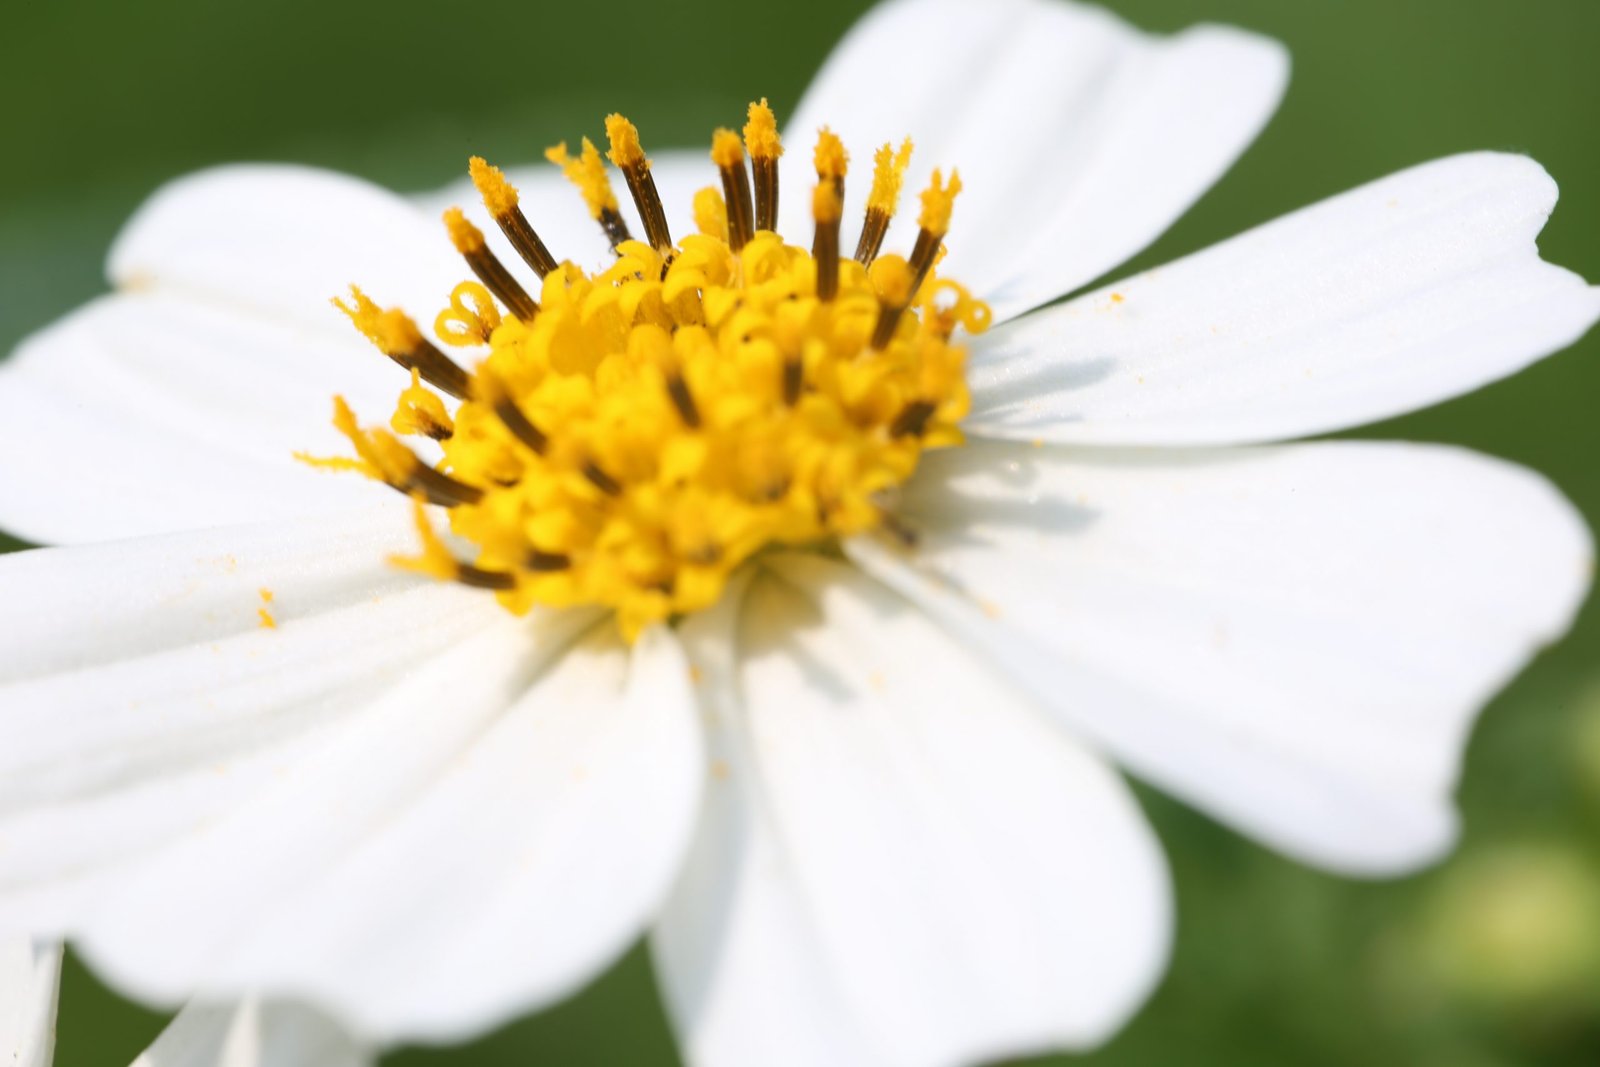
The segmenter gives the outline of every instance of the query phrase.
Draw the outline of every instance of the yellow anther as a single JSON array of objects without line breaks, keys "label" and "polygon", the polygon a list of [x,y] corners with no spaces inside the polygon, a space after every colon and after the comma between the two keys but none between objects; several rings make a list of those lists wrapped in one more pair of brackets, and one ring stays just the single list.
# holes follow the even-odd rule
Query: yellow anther
[{"label": "yellow anther", "polygon": [[887,142],[875,152],[873,180],[868,199],[868,209],[892,216],[895,212],[905,175],[910,163],[913,147],[911,139],[906,137],[897,153]]},{"label": "yellow anther", "polygon": [[819,132],[814,154],[814,164],[819,179],[832,179],[836,181],[845,177],[848,164],[848,154],[840,138],[825,126]]},{"label": "yellow anther", "polygon": [[730,168],[739,166],[744,162],[745,156],[744,147],[737,133],[725,128],[719,128],[714,132],[711,151],[711,159],[720,168]]},{"label": "yellow anther", "polygon": [[963,187],[958,172],[952,171],[948,185],[943,184],[941,173],[937,168],[933,173],[929,187],[921,194],[922,209],[919,218],[920,227],[936,237],[942,237],[948,232],[954,199]]},{"label": "yellow anther", "polygon": [[762,98],[759,103],[752,102],[748,108],[748,120],[743,131],[745,144],[752,159],[775,159],[784,154],[774,112],[770,107],[766,98]]},{"label": "yellow anther", "polygon": [[358,330],[382,352],[392,357],[405,355],[414,351],[423,343],[422,334],[414,322],[400,309],[382,309],[355,285],[350,285],[352,302],[348,304],[339,298],[333,298],[332,304],[349,317]]},{"label": "yellow anther", "polygon": [[703,235],[721,240],[727,240],[727,208],[720,191],[713,187],[705,187],[696,192],[693,203],[694,217],[698,231]]},{"label": "yellow anther", "polygon": [[624,170],[634,167],[642,166],[648,168],[649,162],[644,153],[640,142],[637,128],[621,114],[615,113],[607,116],[605,123],[609,146],[608,157],[613,164]]},{"label": "yellow anther", "polygon": [[443,217],[450,239],[459,254],[466,256],[480,252],[486,244],[481,231],[467,219],[461,209],[452,206],[444,212]]},{"label": "yellow anther", "polygon": [[546,150],[545,155],[549,161],[561,167],[565,176],[578,188],[593,218],[598,219],[606,212],[615,213],[618,209],[618,201],[598,149],[588,138],[583,138],[580,156],[571,157],[564,142]]},{"label": "yellow anther", "polygon": [[519,192],[505,177],[500,169],[487,163],[483,157],[473,156],[469,163],[470,176],[487,209],[495,217],[507,216],[517,209],[519,202]]},{"label": "yellow anther", "polygon": [[812,200],[813,218],[819,225],[838,221],[842,213],[842,200],[835,184],[830,180],[823,180],[815,186]]}]

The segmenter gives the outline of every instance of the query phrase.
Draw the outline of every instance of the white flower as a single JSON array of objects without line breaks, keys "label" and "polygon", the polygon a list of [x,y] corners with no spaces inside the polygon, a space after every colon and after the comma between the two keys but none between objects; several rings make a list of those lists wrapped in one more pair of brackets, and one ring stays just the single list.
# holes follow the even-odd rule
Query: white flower
[{"label": "white flower", "polygon": [[[267,1004],[249,1000],[228,1006],[186,1005],[151,1046],[134,1061],[133,1067],[364,1067],[374,1060],[334,1024],[301,1005]],[[0,1062],[7,1067],[50,1067],[53,1060],[61,955],[60,947],[14,938],[0,938]]]},{"label": "white flower", "polygon": [[[789,126],[807,134],[826,120],[854,147],[909,131],[924,162],[960,164],[966,184],[950,264],[1008,323],[971,343],[972,445],[926,456],[898,509],[919,540],[909,553],[857,538],[839,559],[790,551],[746,568],[715,607],[627,644],[585,610],[515,619],[482,592],[418,579],[384,563],[414,543],[403,500],[290,462],[291,451],[339,449],[323,420],[331,391],[374,413],[391,407],[396,375],[327,311],[326,298],[354,278],[403,307],[432,310],[462,275],[426,209],[347,178],[284,167],[232,167],[174,182],[133,219],[111,256],[115,292],[32,338],[0,372],[0,523],[25,537],[73,544],[0,561],[0,927],[77,940],[89,961],[123,990],[157,1002],[263,993],[311,1001],[374,1041],[459,1039],[576,990],[647,929],[670,1010],[692,1064],[946,1064],[1102,1041],[1128,1018],[1159,977],[1169,948],[1170,888],[1158,845],[1111,761],[1306,863],[1363,876],[1404,872],[1441,856],[1456,834],[1451,792],[1472,715],[1574,613],[1589,579],[1590,537],[1569,505],[1537,475],[1455,449],[1378,442],[1268,443],[1353,426],[1473,390],[1573,341],[1600,316],[1600,293],[1538,258],[1534,240],[1556,202],[1554,183],[1529,159],[1484,153],[1439,160],[1340,196],[1172,265],[1019,318],[1020,313],[1093,280],[1148,243],[1209,186],[1265,123],[1287,70],[1274,43],[1220,27],[1153,39],[1094,9],[1032,0],[989,4],[905,0],[879,8],[839,47]],[[555,172],[516,176],[548,245],[584,263],[604,255]],[[653,173],[671,210],[710,176],[700,152],[657,155]]]}]

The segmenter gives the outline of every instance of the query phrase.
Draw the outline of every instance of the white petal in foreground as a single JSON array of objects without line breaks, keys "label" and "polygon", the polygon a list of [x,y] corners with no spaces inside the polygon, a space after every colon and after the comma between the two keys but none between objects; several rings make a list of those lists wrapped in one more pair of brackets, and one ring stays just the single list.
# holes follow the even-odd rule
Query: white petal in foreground
[{"label": "white petal in foreground", "polygon": [[849,545],[852,557],[941,619],[959,640],[988,657],[1082,735],[1155,784],[1301,860],[1353,874],[1400,873],[1437,858],[1452,842],[1457,825],[1451,797],[1466,736],[1476,711],[1546,643],[1566,630],[1591,578],[1592,542],[1574,509],[1538,475],[1453,449],[1393,444],[1332,443],[1237,451],[1114,453],[985,444],[926,458],[902,511],[921,539],[910,559],[869,540]]},{"label": "white petal in foreground", "polygon": [[[388,643],[369,617],[345,619],[346,644],[329,648],[339,663],[305,665],[343,686],[344,701],[328,701],[315,683],[288,678],[243,684],[238,662],[228,672],[240,691],[207,692],[204,667],[182,661],[148,673],[168,679],[181,719],[194,720],[216,699],[221,713],[298,719],[299,732],[221,763],[195,766],[193,729],[168,732],[168,700],[138,699],[108,667],[98,671],[106,694],[95,700],[93,682],[78,684],[91,720],[110,718],[154,738],[107,755],[98,736],[84,738],[85,759],[60,758],[20,782],[21,794],[0,823],[0,841],[21,841],[0,893],[0,923],[50,920],[78,940],[87,959],[123,991],[157,1003],[259,992],[320,1004],[365,1038],[459,1040],[571,991],[607,965],[637,937],[670,885],[691,829],[703,772],[687,667],[670,633],[648,633],[628,654],[610,623],[585,612],[514,619],[480,593],[459,589],[496,616],[492,623],[360,686],[345,684],[343,660],[375,658]],[[419,632],[450,630],[420,601],[408,621]],[[136,845],[110,834],[120,821]],[[294,636],[290,623],[265,637]]]},{"label": "white petal in foreground", "polygon": [[50,1067],[53,1058],[61,951],[59,947],[37,944],[24,937],[0,937],[0,1063],[7,1067]]},{"label": "white petal in foreground", "polygon": [[0,466],[0,528],[41,543],[76,543],[324,513],[383,496],[387,488],[356,474],[312,469],[293,454],[350,455],[350,445],[331,427],[332,395],[342,393],[367,423],[385,424],[409,376],[359,337],[346,321],[336,335],[301,328],[286,317],[263,317],[170,288],[101,298],[31,337],[0,368],[0,451],[14,458]]},{"label": "white petal in foreground", "polygon": [[1537,163],[1523,157],[1480,152],[1421,165],[1295,213],[1198,254],[1000,328],[975,342],[970,369],[975,408],[969,427],[985,436],[1097,444],[1182,445],[1254,442],[1315,434],[1372,422],[1472,391],[1573,343],[1600,317],[1600,292],[1570,272],[1540,261],[1535,240],[1557,202],[1557,187]]},{"label": "white petal in foreground", "polygon": [[193,1004],[186,1006],[136,1061],[131,1067],[365,1067],[375,1061],[375,1057],[325,1016],[299,1004],[261,1003],[253,998],[232,1006]]},{"label": "white petal in foreground", "polygon": [[844,39],[817,76],[787,128],[785,233],[810,233],[809,207],[810,151],[818,126],[831,125],[853,154],[845,218],[859,220],[871,182],[873,147],[911,135],[917,150],[887,248],[907,252],[916,236],[916,197],[932,167],[959,168],[964,184],[950,237],[949,273],[989,300],[1002,319],[1074,290],[1126,260],[1160,234],[1209,188],[1253,140],[1277,106],[1287,79],[1288,58],[1276,41],[1224,27],[1199,26],[1167,39],[1142,33],[1100,8],[1048,0],[899,0],[877,7]]},{"label": "white petal in foreground", "polygon": [[399,500],[396,510],[344,516],[330,524],[275,524],[80,548],[35,550],[0,558],[0,630],[9,636],[0,654],[0,927],[65,930],[80,925],[97,894],[122,876],[120,871],[288,775],[298,760],[329,741],[354,713],[390,687],[403,686],[423,662],[506,618],[490,597],[395,570],[383,561],[414,538]]},{"label": "white petal in foreground", "polygon": [[1157,845],[1124,784],[1105,765],[1070,742],[907,602],[846,567],[811,557],[781,557],[741,595],[684,628],[711,717],[715,760],[701,832],[677,891],[657,926],[653,945],[666,997],[691,1062],[698,1067],[828,1064],[935,1067],[1048,1048],[1092,1046],[1118,1028],[1145,997],[1164,966],[1170,923],[1167,875]]}]

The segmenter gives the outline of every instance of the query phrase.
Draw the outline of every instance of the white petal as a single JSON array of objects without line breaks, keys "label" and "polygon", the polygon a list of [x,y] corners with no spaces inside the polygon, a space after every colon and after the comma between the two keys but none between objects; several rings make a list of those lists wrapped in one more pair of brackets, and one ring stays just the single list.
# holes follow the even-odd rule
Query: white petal
[{"label": "white petal", "polygon": [[965,0],[899,0],[876,7],[843,41],[822,69],[790,123],[786,233],[809,234],[810,148],[818,126],[831,125],[853,154],[845,218],[859,218],[871,180],[871,152],[879,144],[911,135],[918,150],[886,248],[908,252],[916,231],[915,197],[933,167],[960,169],[964,185],[949,243],[948,272],[990,300],[1002,319],[1069,292],[1121,263],[1159,235],[1217,179],[1258,133],[1275,108],[1287,79],[1287,57],[1277,42],[1228,28],[1200,25],[1168,39],[1144,34],[1097,7],[1041,0],[970,3]]},{"label": "white petal", "polygon": [[237,315],[295,325],[364,343],[328,301],[356,282],[381,303],[403,305],[425,328],[446,304],[452,286],[471,275],[453,249],[438,218],[424,214],[403,197],[356,178],[332,172],[287,165],[232,165],[199,172],[171,182],[155,193],[127,224],[112,250],[108,269],[113,284],[122,291],[164,291],[222,307]]},{"label": "white petal", "polygon": [[[523,211],[554,257],[591,270],[609,266],[614,261],[598,223],[590,217],[579,192],[553,164],[543,162],[503,167],[507,177],[518,190]],[[719,177],[706,148],[657,150],[649,144],[649,129],[642,131],[651,162],[651,170],[675,240],[696,232],[692,209],[694,192],[709,185],[720,189]],[[410,198],[430,218],[451,206],[461,206],[490,239],[500,258],[531,286],[533,279],[485,211],[471,179],[463,178],[442,188]],[[643,231],[620,173],[612,168],[613,184],[633,237],[643,240]],[[788,239],[809,245],[809,222],[805,231]],[[553,143],[563,138],[552,133],[545,138]],[[708,146],[712,126],[706,128]]]},{"label": "white petal", "polygon": [[1535,239],[1556,204],[1556,186],[1538,164],[1524,157],[1482,153],[1444,159],[1403,172],[1288,216],[1200,253],[1001,328],[977,341],[972,356],[973,430],[986,436],[1100,444],[1179,445],[1254,442],[1327,432],[1403,413],[1477,389],[1575,341],[1600,317],[1600,290],[1539,259]]},{"label": "white petal", "polygon": [[134,1061],[133,1067],[366,1067],[377,1058],[326,1017],[300,1004],[270,1002],[264,1005],[252,998],[236,1005],[192,1004],[185,1006],[151,1046]]},{"label": "white petal", "polygon": [[316,1003],[370,1040],[461,1039],[571,991],[621,954],[666,893],[689,835],[703,771],[687,668],[670,633],[647,634],[629,657],[608,620],[595,627],[593,613],[565,613],[530,623],[501,614],[502,621],[403,674],[382,697],[347,714],[246,797],[194,820],[181,836],[71,896],[81,913],[72,926],[86,956],[117,985],[144,998],[170,1002],[198,993],[214,998],[260,991]]},{"label": "white petal", "polygon": [[1566,630],[1590,580],[1593,546],[1575,510],[1540,477],[1503,463],[1452,449],[1395,444],[1329,443],[1254,450],[1123,454],[988,444],[930,457],[906,500],[905,517],[922,536],[912,561],[867,540],[849,546],[853,558],[942,619],[967,646],[980,650],[1085,736],[1155,784],[1301,860],[1360,875],[1405,871],[1438,857],[1454,838],[1456,820],[1451,798],[1463,744],[1477,710],[1545,644]]},{"label": "white petal", "polygon": [[281,319],[261,317],[166,289],[99,299],[24,341],[12,359],[0,366],[0,450],[17,459],[0,467],[0,526],[34,541],[61,543],[101,540],[329,512],[384,493],[385,488],[357,475],[316,470],[294,459],[294,452],[347,456],[350,446],[331,427],[332,394],[343,393],[367,422],[385,423],[407,376],[350,331],[334,336]]},{"label": "white petal", "polygon": [[[275,781],[373,695],[404,681],[416,664],[505,617],[491,597],[397,571],[384,560],[415,537],[400,514],[386,508],[325,524],[269,525],[82,548],[37,550],[0,557],[0,631],[8,635],[0,654],[0,924],[13,929],[67,929],[82,920],[83,908],[119,864],[133,862]],[[278,625],[263,626],[263,608]]]},{"label": "white petal", "polygon": [[0,1062],[7,1067],[50,1067],[53,1058],[61,951],[59,946],[36,944],[23,937],[0,937]]},{"label": "white petal", "polygon": [[658,925],[654,943],[669,1006],[696,1067],[751,1064],[932,1065],[964,1063],[1038,1049],[1093,1046],[1114,1031],[1142,1001],[1163,968],[1169,936],[1168,884],[1162,858],[1137,806],[1113,771],[1071,743],[902,599],[845,567],[813,557],[786,557],[754,581],[743,604],[687,625],[684,635],[701,670],[718,749],[706,818],[682,882]]}]

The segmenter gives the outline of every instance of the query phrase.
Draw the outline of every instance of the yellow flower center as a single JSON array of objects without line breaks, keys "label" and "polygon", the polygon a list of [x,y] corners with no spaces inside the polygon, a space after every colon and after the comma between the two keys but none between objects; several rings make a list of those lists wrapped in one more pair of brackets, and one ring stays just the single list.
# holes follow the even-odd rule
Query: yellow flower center
[{"label": "yellow flower center", "polygon": [[[338,305],[379,349],[412,372],[388,429],[362,427],[338,397],[335,423],[354,445],[355,458],[305,459],[317,465],[359,470],[415,497],[423,550],[400,565],[493,590],[507,607],[598,605],[613,609],[628,638],[649,624],[715,603],[733,571],[767,545],[818,546],[886,524],[892,491],[914,474],[922,450],[960,444],[959,422],[968,411],[963,349],[950,341],[958,326],[974,333],[988,326],[989,309],[935,271],[960,178],[935,179],[923,196],[919,238],[908,257],[878,254],[909,162],[910,145],[879,150],[868,210],[854,258],[840,257],[841,204],[848,157],[836,136],[823,129],[816,148],[812,247],[789,245],[775,232],[781,145],[772,111],[753,103],[743,135],[717,130],[711,154],[722,182],[694,197],[695,234],[673,240],[636,128],[620,115],[608,117],[609,158],[622,172],[643,224],[645,240],[631,237],[598,150],[586,140],[575,158],[561,145],[546,153],[572,181],[614,248],[615,262],[594,274],[552,257],[522,211],[517,192],[497,169],[475,158],[470,171],[490,214],[539,281],[537,297],[520,283],[457,209],[445,214],[450,237],[479,280],[458,285],[433,325],[446,346],[488,348],[466,372],[400,311],[382,309],[358,290]],[[476,558],[466,563],[434,531],[421,502],[447,506],[452,533],[476,546]],[[407,434],[436,440],[443,458],[430,466],[399,438]],[[460,399],[452,414],[440,393]]]}]

